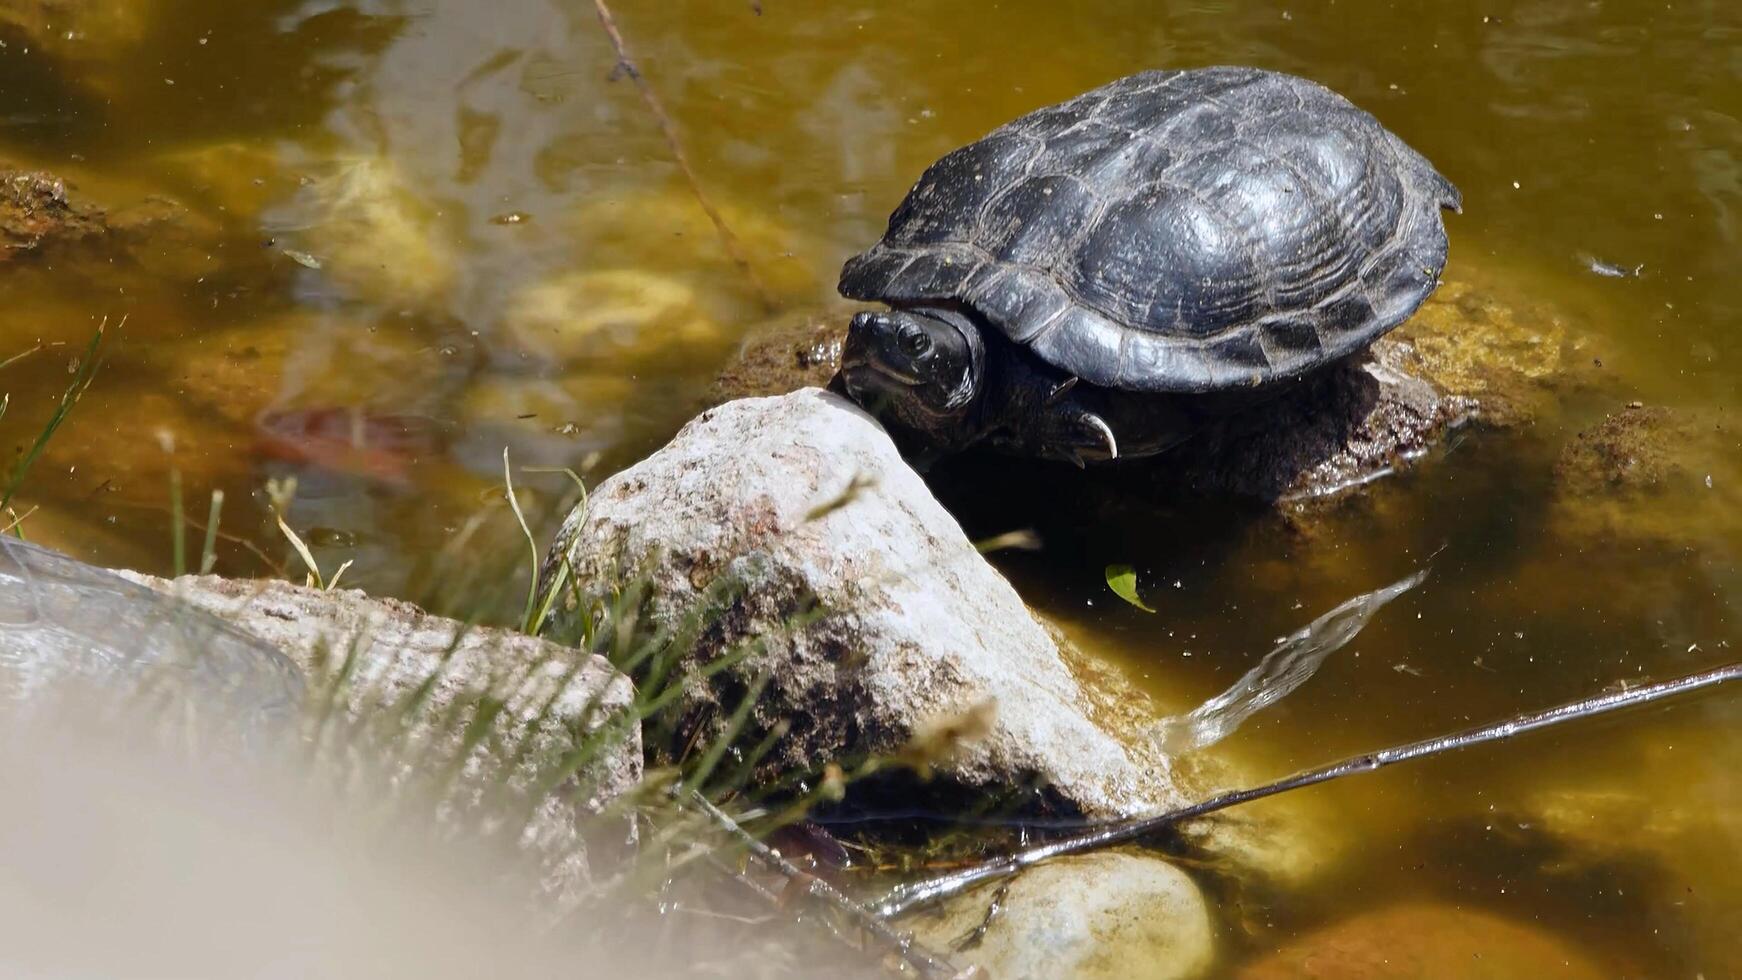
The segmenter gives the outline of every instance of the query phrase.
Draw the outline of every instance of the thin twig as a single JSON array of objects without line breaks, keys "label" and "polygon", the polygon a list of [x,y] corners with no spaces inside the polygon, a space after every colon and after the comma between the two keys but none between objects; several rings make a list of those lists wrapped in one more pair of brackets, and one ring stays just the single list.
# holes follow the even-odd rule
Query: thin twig
[{"label": "thin twig", "polygon": [[1604,694],[1539,711],[1521,714],[1500,722],[1381,750],[1296,774],[1262,786],[1230,792],[1182,808],[1155,815],[1101,825],[1084,832],[989,861],[966,870],[900,886],[869,908],[887,920],[966,892],[982,882],[1007,877],[1023,869],[1055,857],[1086,852],[1141,839],[1183,821],[1256,800],[1346,776],[1375,771],[1386,766],[1511,737],[1520,734],[1690,692],[1742,678],[1742,663],[1734,663],[1672,680]]},{"label": "thin twig", "polygon": [[[758,900],[773,908],[779,908],[784,900],[781,893],[756,880],[743,870],[734,867],[717,855],[706,855],[706,860],[715,871],[744,889]],[[815,919],[828,933],[831,939],[856,952],[863,952],[864,948],[861,941],[848,933],[843,925],[830,916],[820,916]]]},{"label": "thin twig", "polygon": [[10,506],[4,508],[4,514],[12,519],[4,527],[0,527],[0,535],[11,533],[18,528],[30,517],[41,508],[34,504],[22,515],[17,514]]},{"label": "thin twig", "polygon": [[689,798],[693,805],[746,848],[750,856],[811,896],[843,913],[862,929],[890,947],[924,976],[930,978],[949,978],[961,975],[961,971],[943,957],[926,949],[910,936],[895,929],[882,915],[865,907],[823,880],[805,872],[748,832],[699,792],[690,792]]},{"label": "thin twig", "polygon": [[631,57],[628,47],[605,0],[593,0],[597,15],[615,50],[620,70],[631,79],[644,102],[657,121],[670,152],[688,184],[697,202],[713,224],[729,257],[745,276],[767,313],[776,312],[779,308],[771,293],[756,272],[744,247],[702,188],[683,148],[675,125],[650,85]]}]

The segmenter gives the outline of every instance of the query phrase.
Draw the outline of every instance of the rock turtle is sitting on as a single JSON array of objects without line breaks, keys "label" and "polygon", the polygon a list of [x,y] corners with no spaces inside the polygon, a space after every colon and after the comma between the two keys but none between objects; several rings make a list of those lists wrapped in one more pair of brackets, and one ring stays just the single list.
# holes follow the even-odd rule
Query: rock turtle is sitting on
[{"label": "rock turtle is sitting on", "polygon": [[1449,247],[1439,211],[1460,206],[1459,192],[1420,155],[1343,97],[1304,79],[1255,69],[1224,67],[1138,74],[1021,118],[932,164],[893,215],[883,240],[845,264],[840,293],[890,306],[852,319],[840,377],[853,398],[938,451],[976,446],[1076,463],[1154,454],[1180,442],[1210,420],[1263,400],[1287,384],[1358,352],[1411,315],[1438,284]]}]

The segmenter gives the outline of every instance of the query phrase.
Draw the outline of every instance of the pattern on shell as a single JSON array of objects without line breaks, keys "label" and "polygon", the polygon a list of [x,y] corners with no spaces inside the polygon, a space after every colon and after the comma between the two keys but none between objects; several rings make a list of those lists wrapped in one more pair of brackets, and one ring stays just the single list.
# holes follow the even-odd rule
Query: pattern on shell
[{"label": "pattern on shell", "polygon": [[1427,161],[1365,112],[1323,86],[1291,76],[1246,67],[1140,73],[1023,117],[933,163],[894,213],[883,240],[844,267],[839,289],[847,298],[904,304],[961,300],[1049,363],[1098,385],[1135,390],[1190,392],[1267,382],[1298,374],[1360,349],[1410,316],[1437,284],[1448,249],[1439,209],[1460,207],[1459,193]]}]

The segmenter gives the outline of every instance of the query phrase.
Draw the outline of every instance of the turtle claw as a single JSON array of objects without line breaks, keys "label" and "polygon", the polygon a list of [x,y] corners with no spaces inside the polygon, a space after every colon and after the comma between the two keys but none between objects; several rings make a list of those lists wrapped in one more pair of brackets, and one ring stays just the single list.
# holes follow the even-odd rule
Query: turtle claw
[{"label": "turtle claw", "polygon": [[1085,469],[1087,462],[1099,462],[1115,460],[1119,457],[1117,440],[1110,426],[1097,413],[1083,412],[1069,419],[1064,428],[1063,436],[1055,445],[1056,457]]},{"label": "turtle claw", "polygon": [[1088,413],[1083,417],[1082,422],[1097,429],[1104,443],[1105,456],[1092,458],[1103,458],[1107,460],[1113,460],[1119,457],[1117,441],[1111,428],[1099,415]]}]

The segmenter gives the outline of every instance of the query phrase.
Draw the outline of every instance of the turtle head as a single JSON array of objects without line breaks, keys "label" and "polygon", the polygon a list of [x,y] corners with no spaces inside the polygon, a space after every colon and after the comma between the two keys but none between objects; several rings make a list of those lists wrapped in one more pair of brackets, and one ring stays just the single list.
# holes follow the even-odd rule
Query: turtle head
[{"label": "turtle head", "polygon": [[955,431],[980,394],[985,368],[985,347],[977,326],[961,315],[947,311],[890,310],[861,312],[852,320],[842,353],[841,374],[850,395],[868,409],[887,413],[905,425],[948,442],[962,434]]}]

